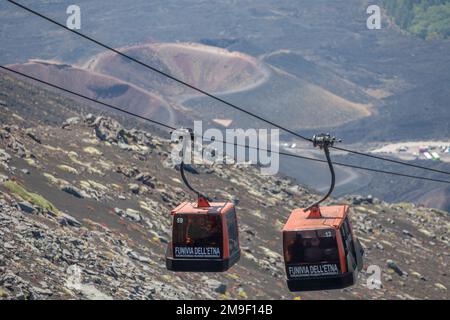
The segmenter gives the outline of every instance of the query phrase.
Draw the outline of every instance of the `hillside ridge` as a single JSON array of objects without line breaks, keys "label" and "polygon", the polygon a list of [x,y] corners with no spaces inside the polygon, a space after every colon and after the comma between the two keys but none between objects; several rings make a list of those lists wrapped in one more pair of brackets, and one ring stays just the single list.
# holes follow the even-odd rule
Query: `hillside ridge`
[{"label": "hillside ridge", "polygon": [[[366,251],[365,266],[356,286],[344,290],[290,294],[286,288],[281,247],[281,228],[292,208],[306,205],[320,196],[282,176],[262,177],[256,167],[245,165],[223,166],[196,166],[197,174],[192,175],[192,182],[213,197],[232,201],[237,204],[242,260],[228,272],[221,274],[179,274],[168,272],[164,264],[165,249],[170,237],[170,212],[178,203],[194,197],[184,188],[169,155],[171,145],[163,132],[115,113],[102,112],[2,72],[0,91],[2,102],[0,113],[0,240],[4,245],[0,247],[0,297],[6,299],[238,299],[423,299],[448,299],[450,283],[448,271],[450,218],[445,212],[407,204],[389,204],[370,197],[352,196],[327,202],[353,204],[352,224]],[[367,268],[375,264],[382,269],[382,289],[370,290],[367,286]]]}]

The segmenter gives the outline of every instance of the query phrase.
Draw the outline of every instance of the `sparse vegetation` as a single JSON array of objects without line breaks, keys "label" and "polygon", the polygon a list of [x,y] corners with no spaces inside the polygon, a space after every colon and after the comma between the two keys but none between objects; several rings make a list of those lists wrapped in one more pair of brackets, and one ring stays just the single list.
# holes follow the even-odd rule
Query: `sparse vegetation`
[{"label": "sparse vegetation", "polygon": [[59,213],[58,209],[50,202],[39,194],[30,192],[21,186],[17,182],[9,180],[4,183],[4,187],[10,191],[15,197],[20,197],[20,199],[29,202],[34,205],[43,209],[51,211],[54,213]]},{"label": "sparse vegetation", "polygon": [[62,179],[59,179],[48,173],[43,173],[43,175],[49,182],[50,183],[57,186],[67,185],[68,183],[68,182]]},{"label": "sparse vegetation", "polygon": [[58,165],[57,168],[63,171],[66,172],[76,175],[78,175],[79,174],[77,169],[71,167],[66,165]]},{"label": "sparse vegetation", "polygon": [[83,149],[84,151],[85,152],[91,155],[100,155],[98,156],[102,155],[102,152],[101,152],[97,149],[93,147],[87,147]]},{"label": "sparse vegetation", "polygon": [[389,14],[393,17],[397,25],[411,33],[425,39],[446,38],[450,37],[450,0],[384,0],[384,5]]}]

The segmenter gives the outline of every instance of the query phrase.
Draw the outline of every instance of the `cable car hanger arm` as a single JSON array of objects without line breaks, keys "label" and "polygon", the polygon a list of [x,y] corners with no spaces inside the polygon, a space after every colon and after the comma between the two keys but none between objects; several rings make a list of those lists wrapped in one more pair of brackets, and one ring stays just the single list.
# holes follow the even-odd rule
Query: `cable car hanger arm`
[{"label": "cable car hanger arm", "polygon": [[333,146],[337,142],[341,142],[341,140],[337,140],[336,137],[333,137],[329,134],[320,134],[318,135],[314,135],[312,139],[314,146],[324,150],[324,151],[330,171],[331,175],[331,184],[328,192],[323,198],[309,206],[305,211],[314,211],[320,215],[319,205],[329,197],[333,191],[335,186],[335,173],[332,161],[331,160],[329,148]]},{"label": "cable car hanger arm", "polygon": [[209,204],[210,199],[205,195],[194,189],[188,181],[185,175],[184,165],[185,166],[184,161],[183,160],[180,164],[180,173],[183,181],[187,188],[193,192],[197,194],[198,200],[198,206],[201,207],[207,207],[211,206]]},{"label": "cable car hanger arm", "polygon": [[[198,199],[197,203],[198,207],[210,207],[210,205],[209,201],[211,201],[208,196],[196,190],[189,182],[185,174],[184,152],[184,146],[181,151],[181,155],[180,172],[182,180],[188,189],[197,194]],[[185,130],[189,133],[191,140],[192,146],[192,150],[194,150],[194,134],[192,129],[189,128]],[[183,139],[183,137],[180,138]]]}]

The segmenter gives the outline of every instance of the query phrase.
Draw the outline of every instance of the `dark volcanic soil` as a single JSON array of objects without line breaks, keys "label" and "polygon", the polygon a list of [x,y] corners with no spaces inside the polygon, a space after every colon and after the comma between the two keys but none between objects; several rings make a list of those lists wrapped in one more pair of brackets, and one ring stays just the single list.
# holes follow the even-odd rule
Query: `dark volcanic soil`
[{"label": "dark volcanic soil", "polygon": [[[290,294],[286,288],[281,252],[281,228],[293,208],[306,205],[319,197],[305,188],[283,177],[261,177],[256,167],[230,166],[198,167],[199,174],[191,177],[194,184],[214,197],[233,201],[239,198],[238,210],[242,259],[229,271],[222,274],[179,274],[168,272],[164,265],[164,252],[170,236],[170,210],[180,202],[194,197],[183,187],[178,174],[169,160],[170,145],[167,135],[128,118],[126,127],[118,122],[122,117],[104,112],[101,117],[98,111],[16,79],[2,72],[0,79],[0,93],[3,104],[0,109],[0,243],[0,297],[8,299],[28,298],[135,299],[264,299],[415,299],[449,299],[450,278],[448,273],[450,220],[446,213],[408,204],[389,204],[372,199],[356,198],[340,199],[335,202],[356,203],[352,217],[355,230],[366,250],[365,266],[356,286],[344,290]],[[382,270],[382,288],[371,290],[366,285],[367,276],[366,267],[377,264]]]},{"label": "dark volcanic soil", "polygon": [[[309,136],[320,131],[333,132],[348,144],[359,143],[363,150],[365,144],[421,139],[447,139],[450,134],[448,102],[450,98],[449,76],[450,72],[450,40],[425,41],[403,33],[391,23],[388,17],[382,16],[382,30],[368,30],[366,26],[368,0],[300,1],[278,1],[266,0],[242,2],[237,5],[235,1],[186,1],[178,2],[135,0],[132,7],[126,2],[78,0],[78,4],[83,8],[83,33],[89,34],[113,47],[122,48],[151,43],[165,43],[188,42],[201,43],[243,53],[259,59],[268,66],[272,73],[271,82],[248,91],[224,96],[229,100]],[[80,64],[103,51],[99,47],[61,30],[36,17],[32,17],[11,4],[0,2],[2,52],[0,56],[2,64],[27,62],[30,58],[56,59],[68,64]],[[411,181],[403,185],[399,193],[397,186],[402,180],[389,183],[390,177],[363,176],[342,188],[346,192],[369,193],[372,188],[380,198],[397,201],[417,201],[416,190],[423,190],[420,201],[444,209],[449,207],[442,201],[433,201],[449,194],[447,188]],[[207,99],[186,102],[182,115],[197,119],[234,118],[234,125],[246,128],[264,125]],[[43,3],[29,4],[35,9],[65,22],[65,3]],[[163,69],[184,77],[190,82],[203,77],[190,77],[185,71],[198,62],[182,55],[175,58],[182,68]],[[178,112],[170,112],[169,117],[174,120],[176,115],[180,124],[187,124]],[[286,168],[285,173],[303,171],[301,165]],[[356,164],[378,166],[358,159],[349,159]],[[309,182],[306,176],[295,176],[303,183]],[[325,179],[312,186],[319,188],[326,184]],[[139,78],[146,79],[151,74],[140,72]],[[220,87],[215,77],[212,88]],[[398,167],[389,167],[384,169],[399,171]],[[165,87],[169,82],[158,78]],[[369,3],[381,5],[382,0]],[[371,114],[368,118],[361,110]],[[422,174],[406,170],[405,173]],[[102,96],[105,90],[97,90]],[[435,167],[434,162],[425,165]],[[448,166],[442,165],[447,172]]]}]

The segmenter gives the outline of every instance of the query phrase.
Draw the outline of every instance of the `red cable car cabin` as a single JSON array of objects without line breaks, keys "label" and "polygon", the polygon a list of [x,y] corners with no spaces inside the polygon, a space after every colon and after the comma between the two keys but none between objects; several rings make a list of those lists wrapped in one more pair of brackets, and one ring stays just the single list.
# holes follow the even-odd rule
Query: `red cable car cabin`
[{"label": "red cable car cabin", "polygon": [[[197,194],[197,203],[184,202],[170,212],[173,217],[172,228],[172,240],[168,245],[166,252],[166,266],[168,270],[175,271],[200,272],[219,272],[226,271],[240,259],[240,251],[238,235],[238,222],[234,205],[230,202],[210,202],[207,196],[200,193],[191,186],[186,177],[184,171],[185,165],[182,159],[179,169],[182,179],[188,189]],[[192,130],[188,129],[185,133],[185,137],[191,137],[191,144],[194,139]]]},{"label": "red cable car cabin", "polygon": [[173,229],[172,240],[169,244],[166,256],[166,266],[168,270],[177,271],[204,272],[219,272],[226,271],[240,259],[240,252],[238,236],[237,218],[234,205],[229,202],[213,202],[210,204],[203,198],[203,202],[193,203],[185,202],[181,204],[171,212],[173,219]]},{"label": "red cable car cabin", "polygon": [[363,260],[363,251],[358,240],[354,237],[349,218],[349,206],[345,205],[335,206],[318,206],[332,193],[335,183],[335,174],[330,156],[329,149],[338,140],[327,133],[313,136],[312,143],[324,150],[331,174],[331,185],[327,194],[320,200],[305,209],[294,209],[283,229],[283,248],[288,287],[290,291],[304,291],[338,289],[353,285],[356,281],[358,271],[362,270]]},{"label": "red cable car cabin", "polygon": [[312,213],[299,209],[294,210],[283,229],[283,238],[284,256],[288,288],[292,291],[326,290],[343,288],[353,285],[356,281],[357,273],[362,267],[362,250],[357,240],[355,240],[348,215],[350,207],[345,206],[329,206],[320,208],[320,217],[310,217]]}]

